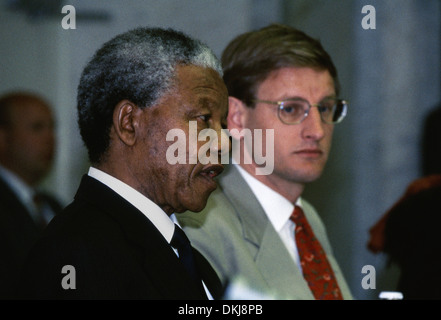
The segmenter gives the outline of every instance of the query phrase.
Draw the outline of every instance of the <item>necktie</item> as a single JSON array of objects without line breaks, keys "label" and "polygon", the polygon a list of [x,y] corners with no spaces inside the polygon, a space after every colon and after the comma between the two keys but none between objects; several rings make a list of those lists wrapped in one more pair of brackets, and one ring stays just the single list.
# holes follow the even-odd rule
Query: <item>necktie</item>
[{"label": "necktie", "polygon": [[184,232],[179,226],[175,225],[175,230],[170,244],[176,249],[178,250],[179,258],[190,275],[204,294],[205,296],[205,292],[202,286],[202,281],[198,273],[194,260],[191,243]]},{"label": "necktie", "polygon": [[318,300],[341,300],[342,296],[332,268],[320,243],[314,234],[308,222],[307,221],[303,211],[299,206],[295,206],[294,210],[291,216],[291,220],[296,224],[295,231],[295,237],[304,277],[308,284],[314,296]]},{"label": "necktie", "polygon": [[34,216],[34,220],[38,228],[42,230],[46,227],[47,223],[46,219],[44,217],[44,208],[45,202],[42,195],[36,192],[33,197],[33,202],[36,209],[36,212]]}]

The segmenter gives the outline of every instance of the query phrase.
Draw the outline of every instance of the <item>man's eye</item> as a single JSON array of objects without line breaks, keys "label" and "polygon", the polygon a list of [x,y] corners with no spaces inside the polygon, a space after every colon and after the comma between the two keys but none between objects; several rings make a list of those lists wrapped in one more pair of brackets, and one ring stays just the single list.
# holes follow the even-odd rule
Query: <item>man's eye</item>
[{"label": "man's eye", "polygon": [[288,104],[284,105],[282,111],[287,114],[298,114],[303,112],[303,106],[299,104],[291,103],[293,104]]},{"label": "man's eye", "polygon": [[203,122],[207,122],[210,118],[210,116],[208,115],[199,115],[198,118],[199,119],[203,121]]},{"label": "man's eye", "polygon": [[324,105],[319,105],[318,108],[319,112],[322,113],[330,113],[332,111],[333,107],[334,106]]}]

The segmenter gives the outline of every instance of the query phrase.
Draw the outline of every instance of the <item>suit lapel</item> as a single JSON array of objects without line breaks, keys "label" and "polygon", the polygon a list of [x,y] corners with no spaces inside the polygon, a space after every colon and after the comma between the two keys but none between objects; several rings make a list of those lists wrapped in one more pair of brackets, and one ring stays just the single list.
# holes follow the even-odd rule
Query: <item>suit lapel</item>
[{"label": "suit lapel", "polygon": [[260,247],[264,230],[269,221],[259,202],[239,172],[234,165],[229,165],[225,170],[220,181],[220,186],[228,186],[222,190],[226,196],[231,202],[241,222],[243,235],[244,239]]},{"label": "suit lapel", "polygon": [[297,299],[315,299],[310,293],[309,288],[300,271],[295,264],[277,232],[269,222],[262,233],[263,235],[255,260],[256,264],[262,275],[271,288],[278,288],[278,292],[284,296],[280,298]]},{"label": "suit lapel", "polygon": [[160,292],[162,296],[168,299],[182,299],[183,296],[187,299],[204,299],[197,287],[193,282],[169,244],[162,235],[144,214],[137,209],[127,201],[112,190],[100,182],[86,175],[85,174],[78,191],[76,197],[91,203],[105,212],[118,223],[127,239],[132,245],[140,262],[144,269],[147,276],[155,285],[156,289]]},{"label": "suit lapel", "polygon": [[264,278],[270,287],[277,288],[279,292],[283,292],[287,298],[314,299],[302,275],[294,263],[290,255],[275,229],[270,222],[267,216],[256,197],[234,165],[229,165],[220,182],[221,186],[224,185],[229,187],[222,190],[231,202],[241,222],[244,239],[253,244],[256,248],[255,259],[256,265]]},{"label": "suit lapel", "polygon": [[151,245],[145,246],[146,253],[144,255],[143,266],[158,290],[160,291],[162,296],[167,297],[167,299],[188,299],[206,299],[204,291],[202,293],[187,273],[180,261],[167,242],[161,243],[163,241],[158,241],[155,246],[155,242],[151,242]]},{"label": "suit lapel", "polygon": [[214,299],[221,299],[224,290],[220,280],[217,275],[215,271],[206,259],[197,250],[193,248],[193,252],[196,263],[198,267],[198,271],[202,279],[206,285]]}]

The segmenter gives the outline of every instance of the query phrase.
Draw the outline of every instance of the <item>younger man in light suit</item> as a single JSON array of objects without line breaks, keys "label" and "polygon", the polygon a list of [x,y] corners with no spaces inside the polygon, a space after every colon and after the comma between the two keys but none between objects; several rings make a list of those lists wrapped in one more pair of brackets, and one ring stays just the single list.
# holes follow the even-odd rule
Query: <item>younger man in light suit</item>
[{"label": "younger man in light suit", "polygon": [[[271,297],[282,299],[352,299],[351,294],[333,253],[323,223],[314,208],[301,196],[306,184],[319,178],[328,159],[334,125],[344,118],[347,107],[346,102],[338,98],[339,88],[336,69],[331,59],[318,41],[295,29],[281,25],[271,25],[265,28],[240,35],[231,42],[224,51],[222,57],[224,77],[229,93],[228,128],[232,136],[233,145],[239,145],[239,149],[233,149],[233,164],[228,166],[219,181],[220,187],[212,195],[205,209],[198,214],[186,213],[180,216],[179,220],[192,242],[216,269],[224,284],[240,279],[253,289]],[[296,236],[308,227],[301,222],[292,221],[290,217],[299,217],[298,211],[293,213],[295,206],[302,208],[312,230],[322,247],[313,253],[301,247],[304,243],[316,245],[316,240],[297,240]],[[256,148],[250,149],[246,142],[245,130],[250,130],[254,147],[257,137],[256,132],[263,132],[262,145],[263,155],[274,161],[273,171],[268,174],[261,174],[263,165],[256,157]],[[312,271],[314,276],[307,272],[309,260],[316,261],[327,262],[325,271]],[[274,133],[274,141],[266,139]],[[319,254],[324,249],[326,258]],[[313,283],[316,277],[321,283]]]}]

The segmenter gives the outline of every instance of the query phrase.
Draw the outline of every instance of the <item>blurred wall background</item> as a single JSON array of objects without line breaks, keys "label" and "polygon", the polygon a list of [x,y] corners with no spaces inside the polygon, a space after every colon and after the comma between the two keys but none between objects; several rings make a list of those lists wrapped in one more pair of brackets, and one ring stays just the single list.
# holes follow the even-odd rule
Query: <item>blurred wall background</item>
[{"label": "blurred wall background", "polygon": [[[401,195],[409,182],[421,175],[421,142],[423,121],[426,114],[441,102],[441,4],[439,0],[271,0],[130,0],[65,0],[0,0],[0,93],[20,89],[33,91],[45,96],[54,108],[58,123],[58,151],[54,170],[44,185],[66,203],[71,201],[82,175],[87,172],[88,164],[86,151],[81,141],[76,124],[76,89],[82,69],[93,54],[103,43],[117,34],[138,26],[157,26],[177,28],[208,43],[219,56],[228,42],[238,34],[275,22],[285,23],[301,29],[320,40],[331,55],[339,71],[343,97],[351,101],[348,117],[336,127],[333,147],[330,160],[323,176],[316,182],[307,187],[305,195],[316,207],[324,220],[337,257],[347,277],[356,299],[377,299],[380,291],[394,289],[399,270],[388,262],[385,256],[372,254],[367,250],[368,230]],[[61,7],[68,4],[76,8],[76,29],[63,30]],[[376,289],[365,289],[361,287],[363,265],[374,265],[376,272]],[[363,29],[361,21],[367,15],[361,11],[366,4],[375,7],[376,29]]]}]

